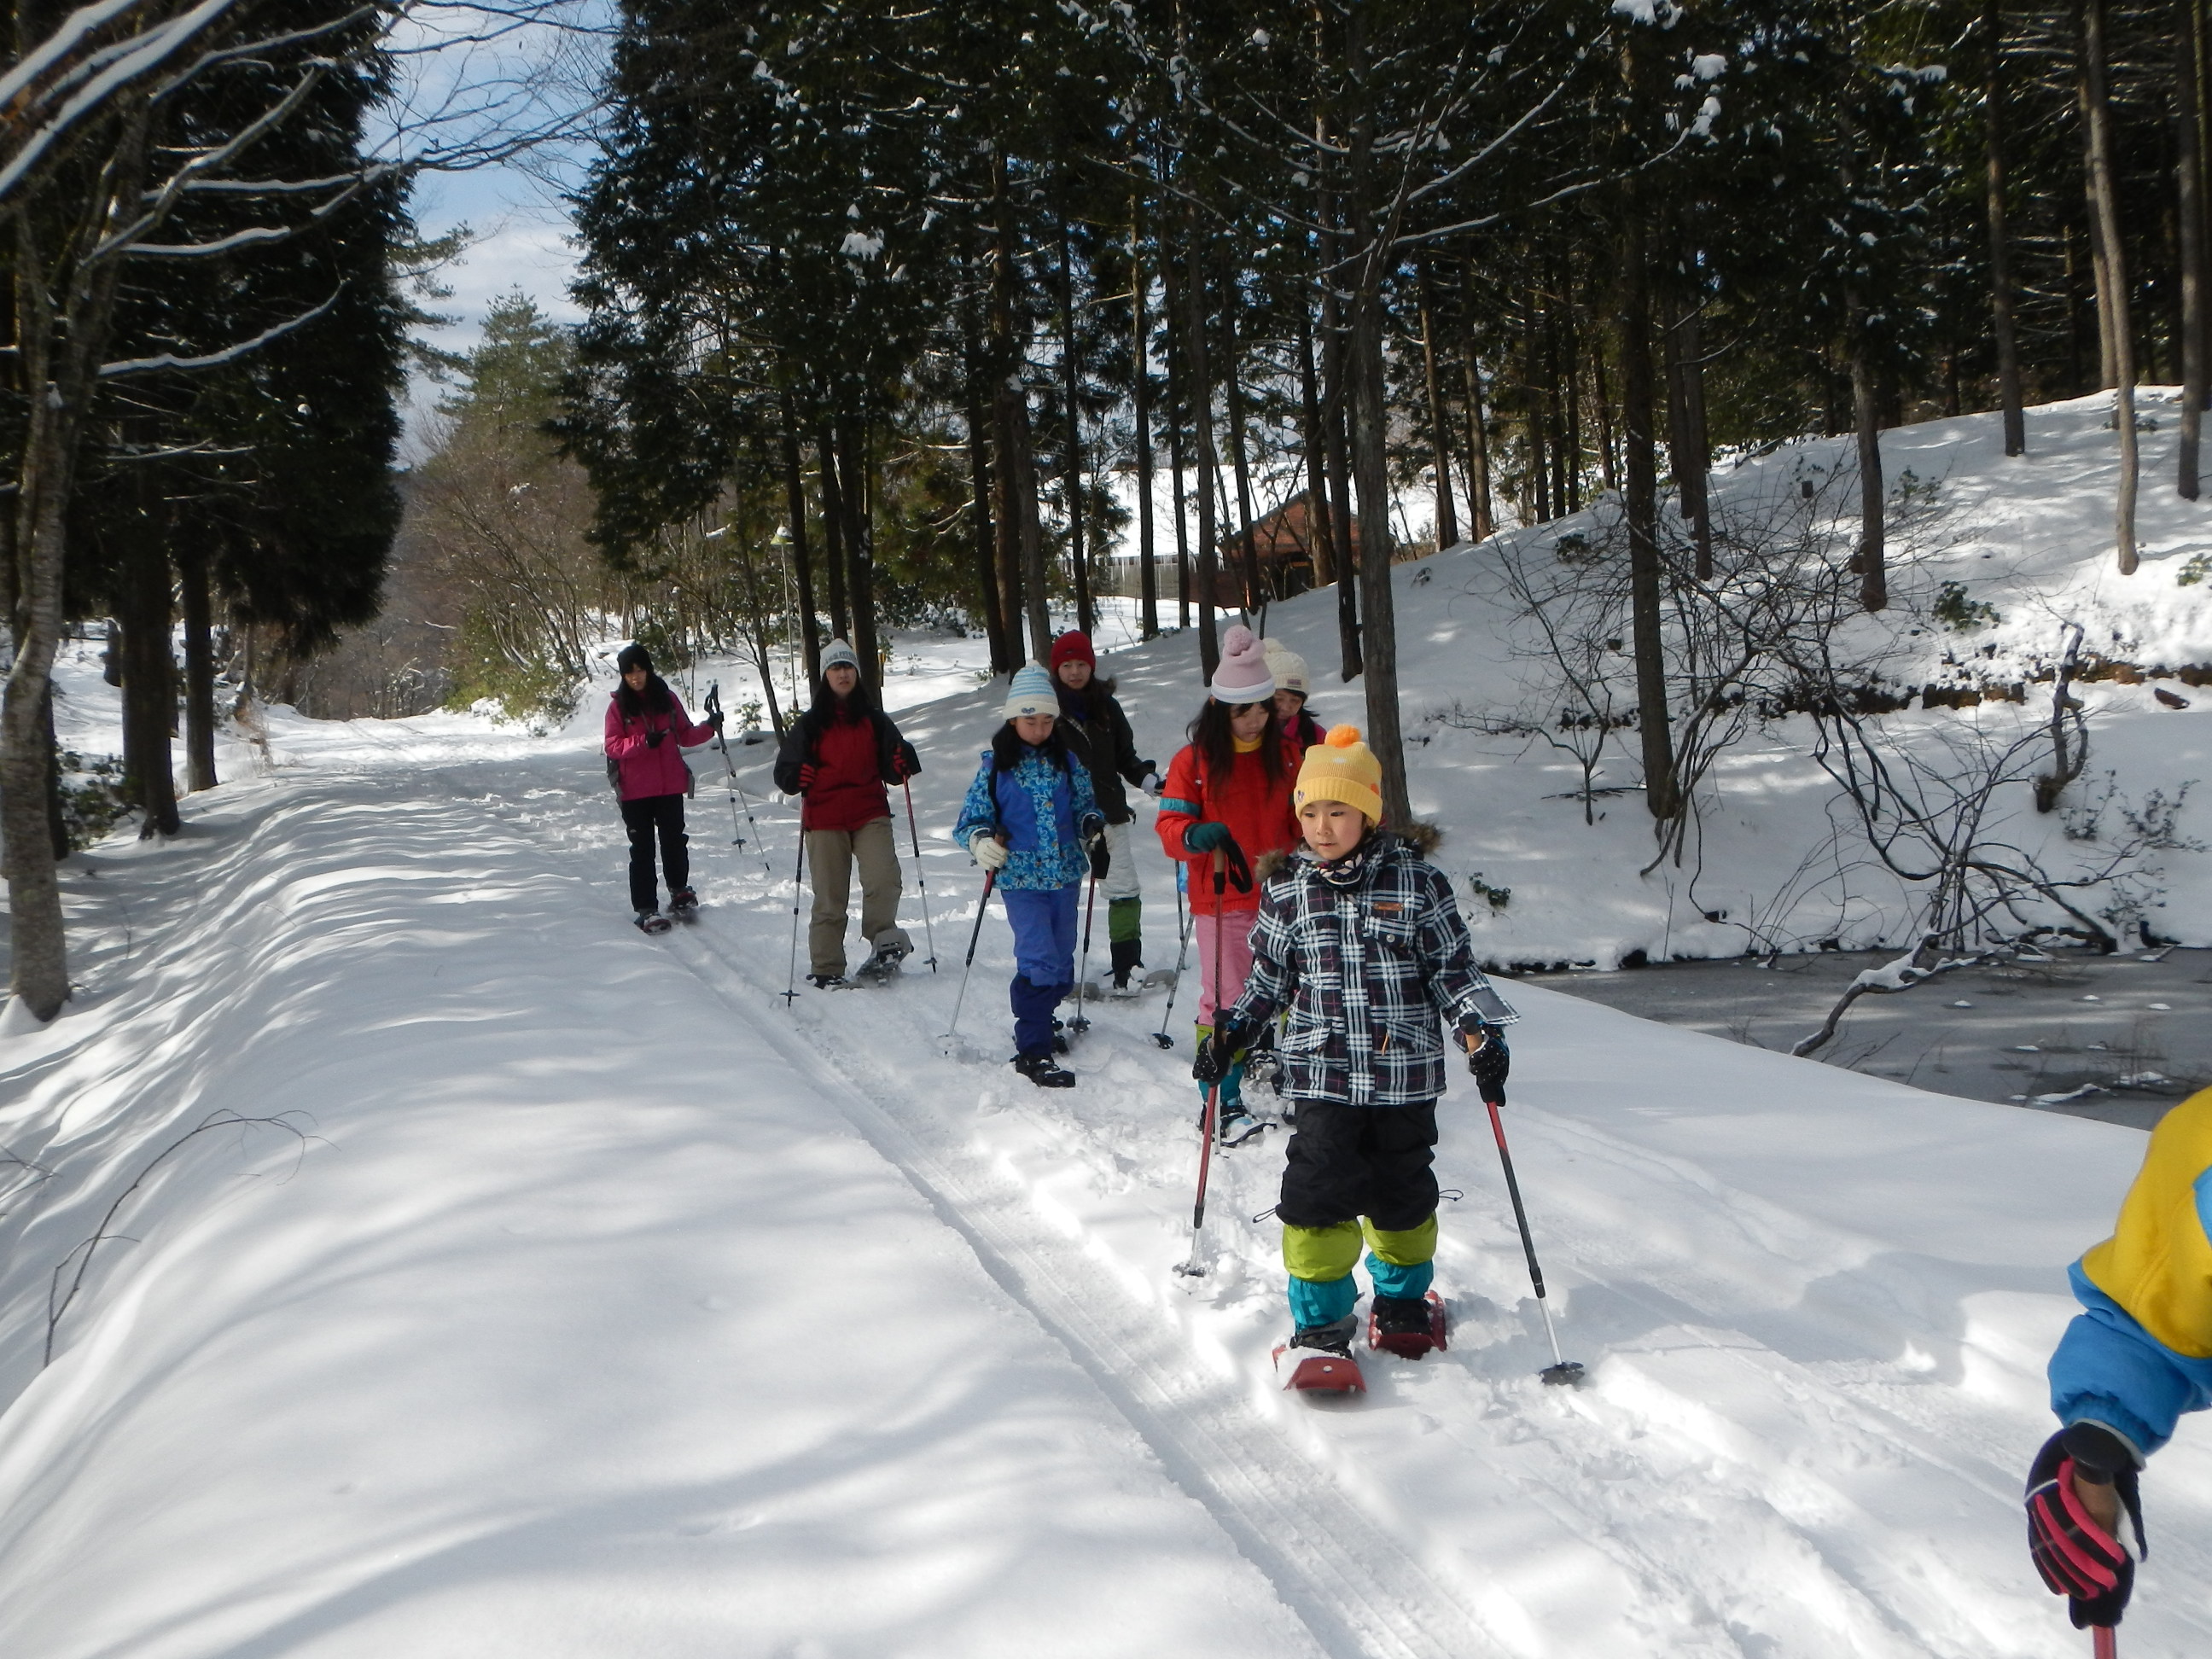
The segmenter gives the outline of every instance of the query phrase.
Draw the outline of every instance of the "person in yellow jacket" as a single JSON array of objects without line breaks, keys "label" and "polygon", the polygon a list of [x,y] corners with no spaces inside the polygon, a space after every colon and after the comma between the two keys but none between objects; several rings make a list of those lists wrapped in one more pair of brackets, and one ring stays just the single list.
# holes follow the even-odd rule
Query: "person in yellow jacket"
[{"label": "person in yellow jacket", "polygon": [[2144,1543],[2136,1479],[2148,1457],[2168,1441],[2181,1414],[2212,1406],[2212,1088],[2169,1110],[2152,1134],[2144,1162],[2121,1207],[2112,1236],[2087,1251],[2069,1271],[2073,1290],[2084,1310],[2072,1321],[2048,1364],[2052,1406],[2063,1426],[2045,1443],[2031,1469],[2027,1498],[2032,1557],[2049,1588],[2068,1598],[2075,1627],[2116,1626],[2131,1589],[2133,1561],[2119,1538],[2124,1510],[2141,1555]]}]

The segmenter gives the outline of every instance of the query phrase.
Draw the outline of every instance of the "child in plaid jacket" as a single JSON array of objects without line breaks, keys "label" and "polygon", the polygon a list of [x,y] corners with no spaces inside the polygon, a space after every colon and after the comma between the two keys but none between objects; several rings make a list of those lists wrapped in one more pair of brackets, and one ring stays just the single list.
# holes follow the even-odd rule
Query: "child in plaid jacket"
[{"label": "child in plaid jacket", "polygon": [[1450,1020],[1474,1048],[1496,1042],[1489,1064],[1504,1060],[1503,1039],[1481,1024],[1474,1003],[1486,986],[1445,874],[1426,861],[1425,842],[1381,828],[1380,765],[1352,726],[1338,726],[1305,752],[1293,799],[1305,843],[1267,877],[1253,942],[1254,966],[1232,1010],[1200,1056],[1200,1080],[1284,1009],[1279,1092],[1297,1103],[1278,1206],[1297,1346],[1347,1351],[1358,1291],[1352,1274],[1364,1241],[1378,1333],[1427,1332],[1438,1193],[1431,1165],[1446,1057],[1441,1020]]}]

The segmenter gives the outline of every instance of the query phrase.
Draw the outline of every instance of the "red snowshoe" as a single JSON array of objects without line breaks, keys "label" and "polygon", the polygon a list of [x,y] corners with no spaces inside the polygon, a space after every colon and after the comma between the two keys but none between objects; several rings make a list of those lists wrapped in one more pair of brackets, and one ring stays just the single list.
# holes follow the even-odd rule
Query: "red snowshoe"
[{"label": "red snowshoe", "polygon": [[1364,1376],[1349,1351],[1356,1325],[1356,1316],[1349,1316],[1330,1325],[1302,1328],[1273,1351],[1273,1364],[1286,1391],[1337,1396],[1364,1392]]},{"label": "red snowshoe", "polygon": [[1403,1358],[1419,1359],[1429,1352],[1446,1349],[1447,1317],[1443,1302],[1433,1290],[1423,1300],[1376,1296],[1371,1299],[1369,1328],[1370,1349],[1384,1351]]}]

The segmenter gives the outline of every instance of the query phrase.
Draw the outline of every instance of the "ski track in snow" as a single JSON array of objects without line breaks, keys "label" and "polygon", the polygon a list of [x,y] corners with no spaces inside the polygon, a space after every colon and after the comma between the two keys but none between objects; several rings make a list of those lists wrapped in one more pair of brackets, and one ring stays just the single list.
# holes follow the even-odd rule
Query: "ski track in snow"
[{"label": "ski track in snow", "polygon": [[[1279,1393],[1266,1359],[1284,1324],[1271,1204],[1280,1134],[1217,1158],[1203,1281],[1178,1281],[1196,1153],[1185,990],[1170,1054],[1152,1046],[1162,996],[1094,1007],[1073,1091],[1034,1091],[1004,1066],[941,1055],[975,887],[957,848],[925,842],[942,974],[915,964],[890,987],[781,1000],[792,914],[791,879],[727,845],[721,802],[705,788],[690,811],[702,920],[650,942],[623,925],[622,831],[591,753],[568,744],[498,750],[382,734],[334,766],[279,778],[249,837],[286,820],[397,809],[450,819],[456,846],[539,867],[605,915],[605,950],[569,970],[593,975],[619,954],[627,972],[665,951],[815,1096],[899,1171],[1000,1286],[1072,1356],[1179,1489],[1200,1504],[1331,1659],[1476,1653],[1650,1656],[1669,1659],[2072,1654],[2079,1643],[2027,1575],[2019,1535],[2017,1470],[2042,1432],[2041,1361],[2068,1311],[2056,1271],[2107,1208],[2103,1186],[2069,1195],[2067,1160],[2125,1173],[2141,1141],[2131,1131],[1924,1096],[1525,988],[1510,1127],[1568,1353],[1592,1365],[1582,1389],[1546,1389],[1534,1374],[1548,1359],[1485,1124],[1468,1090],[1447,1097],[1438,1174],[1465,1198],[1446,1207],[1438,1278],[1455,1318],[1451,1351],[1420,1364],[1366,1355],[1367,1397],[1320,1407]],[[2188,1430],[2154,1470],[2154,1560],[2130,1634],[2202,1651],[2212,1611],[2180,1588],[2205,1581],[2212,1507],[2189,1496],[2206,1470]],[[1003,1044],[1006,930],[988,918],[962,1024],[982,1052]],[[2023,1188],[1951,1215],[1962,1176],[1988,1167]],[[957,768],[943,765],[916,793],[926,823],[949,817]],[[771,854],[790,847],[792,813],[755,801]],[[2011,1212],[2056,1205],[2063,1252]],[[188,934],[206,895],[192,891],[157,927]],[[339,870],[294,882],[282,902],[357,878]],[[1171,902],[1147,893],[1156,955]],[[362,875],[402,877],[405,860],[375,855]]]},{"label": "ski track in snow", "polygon": [[[1208,1222],[1212,1273],[1193,1295],[1169,1276],[1188,1242],[1188,1187],[1197,1152],[1180,1055],[1159,1054],[1131,1026],[1157,1022],[1159,1000],[1101,1006],[1071,1062],[1084,1078],[1073,1097],[1027,1091],[1005,1069],[938,1057],[972,906],[940,923],[939,981],[914,966],[890,988],[809,995],[788,1015],[780,1006],[791,885],[733,858],[697,927],[673,936],[673,951],[907,1174],[1007,1289],[1070,1349],[1182,1486],[1205,1504],[1333,1655],[1559,1651],[1683,1655],[1956,1655],[2071,1651],[2019,1576],[2014,1414],[1929,1395],[1938,1370],[2008,1364],[1999,1404],[2037,1407],[2042,1352],[1966,1334],[1948,1363],[1905,1340],[1954,1290],[1870,1238],[1734,1188],[1697,1163],[1524,1103],[1508,1112],[1569,1353],[1594,1361],[1592,1381],[1577,1392],[1546,1390],[1531,1374],[1546,1359],[1512,1222],[1476,1115],[1448,1111],[1441,1164],[1468,1194],[1448,1209],[1439,1277],[1455,1317],[1452,1352],[1426,1366],[1366,1356],[1371,1394],[1351,1407],[1313,1407],[1276,1393],[1265,1358],[1282,1325],[1272,1228],[1246,1219],[1271,1200],[1280,1137],[1218,1158]],[[985,949],[962,1017],[966,1036],[985,1051],[1000,1046],[1004,967]],[[1090,1121],[1085,1096],[1127,1091],[1152,1122]],[[561,843],[615,841],[587,823],[560,828]],[[1623,1018],[1567,1003],[1571,1018]],[[1973,1516],[1968,1548],[1951,1534]]]}]

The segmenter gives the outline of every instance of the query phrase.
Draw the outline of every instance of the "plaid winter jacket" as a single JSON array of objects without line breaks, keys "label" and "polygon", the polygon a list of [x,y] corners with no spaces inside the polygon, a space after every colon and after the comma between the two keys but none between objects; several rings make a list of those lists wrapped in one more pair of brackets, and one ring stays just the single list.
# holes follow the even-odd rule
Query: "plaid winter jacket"
[{"label": "plaid winter jacket", "polygon": [[1381,833],[1334,866],[1324,866],[1303,848],[1262,884],[1262,901],[1251,940],[1255,962],[1231,1014],[1239,1022],[1263,1023],[1287,1006],[1290,1017],[1276,1046],[1283,1064],[1279,1091],[1289,1097],[1364,1106],[1398,1106],[1432,1100],[1444,1091],[1447,1054],[1439,1016],[1456,1024],[1486,981],[1474,962],[1470,939],[1445,876],[1403,839]]}]

